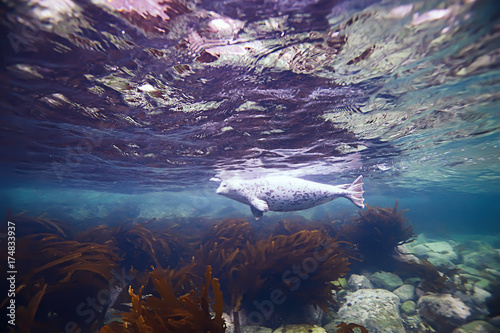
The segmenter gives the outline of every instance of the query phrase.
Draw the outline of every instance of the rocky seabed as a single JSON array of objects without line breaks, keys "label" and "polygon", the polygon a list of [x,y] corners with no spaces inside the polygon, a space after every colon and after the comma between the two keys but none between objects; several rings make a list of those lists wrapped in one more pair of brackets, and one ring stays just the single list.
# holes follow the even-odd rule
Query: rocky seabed
[{"label": "rocky seabed", "polygon": [[[342,322],[362,325],[371,333],[435,332],[440,333],[500,333],[500,316],[488,309],[487,302],[498,296],[500,276],[500,237],[489,236],[448,239],[447,241],[427,239],[422,233],[414,242],[400,246],[398,256],[403,260],[426,260],[433,264],[443,275],[451,271],[457,272],[448,289],[442,293],[424,293],[419,287],[419,278],[407,278],[403,280],[393,272],[384,271],[368,272],[348,275],[345,280],[341,281],[343,288],[335,294],[339,304],[339,310],[329,316],[324,313],[320,319],[312,318],[311,323],[316,319],[317,325],[306,324],[302,325],[287,325],[274,329],[256,326],[244,326],[241,331],[246,333],[323,332],[333,333],[340,332],[338,325]],[[229,323],[227,332],[233,333],[233,327]],[[362,332],[355,327],[354,332]]]}]

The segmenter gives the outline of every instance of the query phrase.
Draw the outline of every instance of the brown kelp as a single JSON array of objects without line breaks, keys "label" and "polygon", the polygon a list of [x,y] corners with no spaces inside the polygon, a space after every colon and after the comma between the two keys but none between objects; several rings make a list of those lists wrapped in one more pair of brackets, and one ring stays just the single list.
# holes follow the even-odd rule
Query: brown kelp
[{"label": "brown kelp", "polygon": [[255,242],[255,236],[253,230],[247,221],[238,219],[226,219],[211,227],[205,234],[199,249],[195,254],[193,258],[196,265],[193,269],[198,271],[207,265],[211,265],[218,274],[224,288],[228,288],[222,292],[227,295],[231,295],[231,299],[227,303],[231,309],[238,308],[241,301],[242,295],[238,278],[237,273],[248,260],[245,255],[245,249]]},{"label": "brown kelp", "polygon": [[359,211],[359,216],[348,224],[344,224],[339,230],[340,238],[352,243],[356,246],[356,253],[363,262],[363,267],[372,266],[379,268],[385,268],[393,263],[392,255],[398,246],[413,241],[416,236],[411,225],[409,225],[403,215],[406,210],[398,211],[398,203],[396,199],[395,207],[389,208],[373,207],[366,205],[366,210]]},{"label": "brown kelp", "polygon": [[[246,313],[255,313],[257,303],[265,301],[278,295],[279,301],[273,305],[273,311],[249,318],[248,322],[272,325],[277,324],[277,318],[284,318],[292,322],[300,319],[291,309],[298,309],[309,304],[316,304],[327,310],[329,301],[333,301],[331,292],[334,287],[330,282],[344,275],[348,270],[349,263],[341,248],[341,244],[320,230],[302,230],[288,235],[272,235],[262,239],[257,238],[249,223],[243,220],[224,220],[207,231],[208,236],[200,246],[200,250],[195,253],[193,270],[199,272],[202,266],[211,265],[221,281],[221,287],[226,299],[227,311],[236,313],[235,324],[239,324],[237,313],[242,310]],[[269,291],[275,291],[272,296]]]},{"label": "brown kelp", "polygon": [[18,255],[18,260],[21,265],[25,265],[27,269],[21,280],[22,284],[30,285],[34,281],[38,279],[42,279],[51,285],[57,285],[70,282],[74,275],[78,274],[93,275],[100,276],[104,282],[108,281],[112,276],[112,268],[115,267],[119,257],[115,248],[109,246],[93,243],[83,243],[71,240],[66,240],[59,236],[54,234],[39,234],[25,237],[20,241]]},{"label": "brown kelp", "polygon": [[268,223],[260,230],[260,234],[286,235],[290,235],[303,230],[318,230],[332,237],[335,237],[337,232],[336,230],[336,226],[339,221],[319,222],[321,221],[311,221],[296,217],[294,218],[289,218],[277,221],[276,223]]},{"label": "brown kelp", "polygon": [[[256,273],[258,279],[251,285],[246,294],[251,297],[261,295],[264,290],[280,288],[283,292],[284,296],[299,301],[304,304],[319,304],[323,309],[327,309],[327,301],[331,300],[331,291],[333,287],[330,281],[338,279],[347,272],[349,263],[338,242],[317,230],[303,230],[288,236],[284,235],[271,236],[267,239],[257,241],[254,246],[246,248],[247,269],[257,268]],[[259,285],[259,280],[265,281]]]},{"label": "brown kelp", "polygon": [[[84,243],[65,239],[58,234],[43,233],[23,237],[18,240],[16,246],[16,268],[18,272],[16,284],[16,301],[20,310],[20,318],[23,318],[22,329],[27,332],[31,330],[47,331],[52,330],[60,330],[67,322],[81,318],[75,313],[79,303],[84,302],[88,295],[97,295],[100,290],[108,291],[109,281],[113,280],[113,271],[120,259],[114,247],[93,243]],[[109,299],[109,294],[103,295],[106,299],[99,307],[103,309]],[[89,325],[84,322],[82,328],[90,329]],[[96,319],[97,315],[93,312],[92,319]],[[6,300],[2,302],[2,307],[6,304]],[[71,294],[71,298],[66,297]]]},{"label": "brown kelp", "polygon": [[425,259],[419,259],[417,260],[402,262],[398,262],[399,266],[397,270],[400,276],[404,276],[413,277],[418,276],[421,280],[417,288],[423,292],[441,293],[450,288],[455,289],[461,287],[453,282],[454,275],[458,275],[459,269],[448,270],[442,275],[432,263]]},{"label": "brown kelp", "polygon": [[[101,328],[100,333],[125,332],[132,332],[136,333],[145,332],[206,333],[223,333],[226,329],[225,323],[222,318],[223,308],[223,299],[218,279],[212,277],[212,267],[207,266],[204,283],[199,294],[194,290],[178,298],[174,294],[166,279],[153,269],[150,276],[157,292],[160,297],[153,296],[143,297],[141,288],[136,296],[130,287],[129,292],[132,299],[132,308],[129,313],[124,313],[122,319],[123,323],[115,322]],[[211,284],[215,300],[211,306],[209,292]],[[211,309],[215,314],[211,316]]]},{"label": "brown kelp", "polygon": [[101,244],[108,244],[118,249],[120,256],[122,256],[125,262],[140,271],[147,270],[150,266],[161,267],[177,266],[182,254],[181,250],[183,242],[180,235],[171,233],[167,230],[153,231],[140,224],[120,224],[112,227],[99,226],[80,235],[75,239],[85,242],[93,242]]},{"label": "brown kelp", "polygon": [[59,235],[63,237],[67,237],[70,232],[70,228],[62,222],[55,220],[47,218],[45,213],[36,217],[26,216],[24,211],[14,216],[9,212],[7,215],[7,220],[15,222],[16,228],[16,235],[19,239],[24,236],[37,234],[42,233],[53,233]]},{"label": "brown kelp", "polygon": [[36,323],[34,319],[40,303],[46,291],[47,284],[44,284],[38,292],[32,297],[27,306],[21,306],[17,309],[16,318],[17,316],[18,333],[27,333],[38,330],[43,329],[43,325]]}]

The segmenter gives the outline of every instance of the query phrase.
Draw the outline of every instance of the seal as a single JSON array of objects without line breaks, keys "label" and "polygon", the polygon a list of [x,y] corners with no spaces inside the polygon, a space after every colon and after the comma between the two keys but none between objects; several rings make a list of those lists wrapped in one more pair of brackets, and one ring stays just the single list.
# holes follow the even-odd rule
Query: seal
[{"label": "seal", "polygon": [[222,195],[250,206],[252,213],[256,219],[260,219],[266,211],[278,211],[278,212],[303,210],[314,207],[333,200],[339,197],[344,197],[348,199],[360,208],[364,208],[363,187],[362,176],[359,176],[352,184],[334,185],[328,185],[297,178],[285,176],[271,176],[248,180],[235,177],[224,180],[222,180],[216,192]]}]

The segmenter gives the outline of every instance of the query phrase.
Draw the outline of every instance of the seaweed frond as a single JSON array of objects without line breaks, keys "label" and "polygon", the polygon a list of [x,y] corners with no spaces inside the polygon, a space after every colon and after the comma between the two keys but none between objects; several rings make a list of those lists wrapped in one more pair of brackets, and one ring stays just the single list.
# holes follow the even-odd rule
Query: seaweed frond
[{"label": "seaweed frond", "polygon": [[[199,294],[193,290],[189,293],[177,298],[164,277],[155,270],[149,273],[156,290],[160,297],[152,296],[145,298],[142,294],[143,286],[136,295],[130,286],[129,293],[132,298],[132,310],[122,316],[123,323],[114,322],[102,328],[100,333],[123,332],[177,332],[181,333],[186,332],[200,333],[204,332],[219,333],[225,332],[226,326],[222,317],[223,299],[218,279],[212,277],[212,267],[207,266],[204,283]],[[211,285],[214,295],[214,304],[210,306],[209,290]],[[210,310],[214,312],[212,317]]]},{"label": "seaweed frond", "polygon": [[43,233],[53,233],[66,238],[70,232],[70,228],[66,225],[59,221],[47,218],[45,213],[37,217],[25,216],[23,212],[11,217],[7,216],[9,220],[15,222],[16,226],[16,235],[19,239],[24,236]]},{"label": "seaweed frond", "polygon": [[37,311],[40,303],[42,299],[46,292],[47,284],[44,284],[40,291],[36,293],[33,297],[29,302],[27,307],[22,306],[21,305],[17,311],[17,321],[19,328],[19,333],[28,333],[35,330],[37,324],[34,320]]},{"label": "seaweed frond", "polygon": [[161,267],[175,266],[178,264],[177,260],[176,249],[181,248],[182,240],[179,240],[179,236],[171,234],[165,231],[153,232],[142,225],[134,224],[132,225],[119,225],[112,227],[106,227],[100,226],[86,232],[78,236],[76,240],[104,244],[109,244],[119,249],[119,252],[126,262],[133,266],[140,271],[145,270],[152,266]]},{"label": "seaweed frond", "polygon": [[248,288],[245,292],[249,300],[270,297],[265,293],[269,290],[281,290],[288,304],[315,304],[321,307],[324,311],[328,311],[328,302],[333,302],[332,291],[336,287],[329,281],[334,281],[346,274],[349,269],[349,262],[343,250],[338,242],[319,230],[303,230],[290,235],[283,235],[271,236],[267,239],[258,241],[252,246],[245,249],[246,269],[240,272],[240,279],[253,279],[247,283]]},{"label": "seaweed frond", "polygon": [[[19,321],[23,323],[20,327],[20,331],[59,331],[61,326],[65,324],[64,320],[74,320],[76,315],[74,309],[90,295],[95,295],[101,290],[106,290],[113,279],[114,269],[118,267],[120,259],[115,248],[108,245],[75,241],[64,239],[60,234],[46,233],[24,236],[17,241],[16,252],[16,267],[19,273],[17,277],[16,302],[19,306]],[[94,316],[96,321],[101,320],[105,313],[100,316]],[[6,304],[7,298],[0,305],[0,309]],[[86,325],[82,328],[88,329],[93,323]],[[66,298],[69,293],[72,297]]]},{"label": "seaweed frond", "polygon": [[71,240],[66,240],[55,234],[39,234],[22,238],[18,247],[23,250],[19,252],[19,262],[26,267],[26,274],[22,276],[21,283],[29,286],[34,284],[34,280],[42,278],[52,285],[57,285],[69,282],[75,273],[80,272],[94,274],[101,277],[103,282],[109,281],[112,276],[112,268],[116,266],[120,258],[113,247],[94,243],[82,243]]},{"label": "seaweed frond", "polygon": [[417,276],[423,281],[416,287],[424,292],[440,293],[444,291],[447,287],[447,282],[451,281],[450,275],[451,276],[458,272],[455,270],[449,272],[450,276],[444,275],[441,274],[434,265],[425,259],[419,259],[418,261],[410,262],[400,263],[400,270],[405,274],[411,276]]},{"label": "seaweed frond", "polygon": [[398,203],[397,200],[393,208],[387,208],[373,207],[366,205],[366,210],[359,212],[359,217],[355,219],[349,224],[343,225],[339,232],[345,240],[355,245],[359,254],[364,262],[364,266],[368,265],[381,266],[392,260],[393,251],[400,245],[411,242],[415,239],[416,235],[413,231],[412,227],[403,216],[406,210],[397,211]]}]

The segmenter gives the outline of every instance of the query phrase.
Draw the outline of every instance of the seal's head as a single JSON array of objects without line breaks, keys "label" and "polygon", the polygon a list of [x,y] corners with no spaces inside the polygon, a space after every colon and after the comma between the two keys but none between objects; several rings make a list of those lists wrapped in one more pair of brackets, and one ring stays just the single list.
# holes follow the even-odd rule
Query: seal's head
[{"label": "seal's head", "polygon": [[224,195],[229,193],[231,189],[230,186],[230,182],[223,180],[216,191],[217,195],[218,194]]},{"label": "seal's head", "polygon": [[216,192],[217,194],[221,195],[240,201],[246,202],[245,198],[244,187],[241,181],[235,178],[228,179],[222,180]]}]

